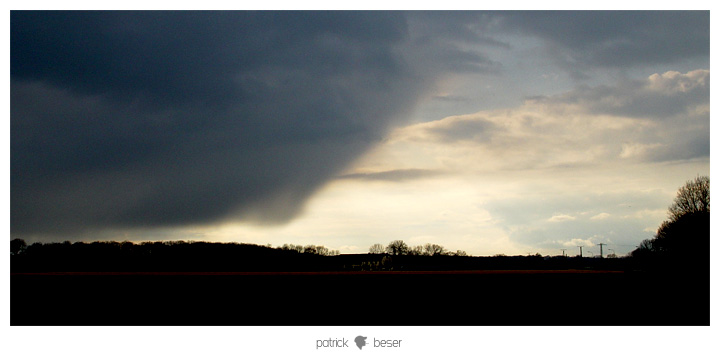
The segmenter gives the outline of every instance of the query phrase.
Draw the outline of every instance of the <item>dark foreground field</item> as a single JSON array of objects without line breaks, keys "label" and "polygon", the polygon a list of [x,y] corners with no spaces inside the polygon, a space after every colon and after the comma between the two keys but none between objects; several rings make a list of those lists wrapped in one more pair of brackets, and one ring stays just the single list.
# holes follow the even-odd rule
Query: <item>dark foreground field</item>
[{"label": "dark foreground field", "polygon": [[635,272],[555,270],[531,271],[337,272],[271,273],[75,273],[11,274],[11,325],[710,325],[710,290],[697,292],[692,279],[675,278]]}]

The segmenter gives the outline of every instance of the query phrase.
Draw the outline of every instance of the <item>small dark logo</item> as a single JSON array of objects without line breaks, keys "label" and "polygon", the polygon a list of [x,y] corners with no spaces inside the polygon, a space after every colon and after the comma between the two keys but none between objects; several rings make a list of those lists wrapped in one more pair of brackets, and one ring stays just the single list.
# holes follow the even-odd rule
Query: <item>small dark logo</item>
[{"label": "small dark logo", "polygon": [[361,336],[357,336],[354,340],[359,349],[362,350],[362,346],[366,346],[366,341],[367,337]]}]

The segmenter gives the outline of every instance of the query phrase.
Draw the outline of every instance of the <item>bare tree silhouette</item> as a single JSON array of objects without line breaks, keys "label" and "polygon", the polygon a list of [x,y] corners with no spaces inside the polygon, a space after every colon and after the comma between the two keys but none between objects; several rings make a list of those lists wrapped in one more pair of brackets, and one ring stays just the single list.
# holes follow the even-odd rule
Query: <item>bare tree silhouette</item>
[{"label": "bare tree silhouette", "polygon": [[385,246],[381,244],[377,243],[378,244],[373,244],[369,249],[369,254],[384,254],[385,252]]},{"label": "bare tree silhouette", "polygon": [[682,187],[678,190],[677,195],[673,203],[669,208],[670,221],[676,221],[686,214],[706,213],[710,213],[710,179],[706,176],[699,176],[693,180],[689,181]]},{"label": "bare tree silhouette", "polygon": [[386,252],[392,255],[405,255],[409,254],[410,250],[409,246],[402,240],[395,240],[390,243],[386,248]]}]

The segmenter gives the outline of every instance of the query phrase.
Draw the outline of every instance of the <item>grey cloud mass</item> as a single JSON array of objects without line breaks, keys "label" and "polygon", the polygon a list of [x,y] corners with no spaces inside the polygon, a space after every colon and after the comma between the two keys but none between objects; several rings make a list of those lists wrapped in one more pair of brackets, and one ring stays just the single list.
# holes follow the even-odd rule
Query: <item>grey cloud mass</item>
[{"label": "grey cloud mass", "polygon": [[606,85],[593,87],[583,86],[571,92],[555,96],[529,99],[531,101],[552,104],[577,104],[586,108],[588,112],[622,116],[629,116],[660,120],[669,119],[681,114],[685,114],[700,105],[706,105],[709,98],[710,75],[708,70],[695,70],[686,74],[670,71],[663,74],[654,74],[643,80],[627,81],[611,86]]},{"label": "grey cloud mass", "polygon": [[706,11],[592,11],[584,12],[562,11],[538,11],[534,12],[508,12],[499,23],[503,29],[528,34],[542,39],[553,45],[558,58],[564,58],[572,70],[579,66],[587,68],[592,66],[611,67],[623,67],[649,64],[665,64],[685,58],[692,57],[707,58],[709,54],[709,38],[710,14]]},{"label": "grey cloud mass", "polygon": [[[500,35],[510,33],[540,38],[567,53],[578,68],[632,64],[646,58],[659,62],[709,55],[709,12],[576,13],[530,12],[444,12],[218,11],[11,11],[11,69],[11,234],[27,238],[34,234],[73,234],[97,230],[149,229],[235,220],[274,224],[293,220],[313,193],[386,135],[395,125],[407,123],[413,109],[442,76],[472,73],[499,74],[510,69],[483,49],[506,49],[511,46]],[[434,135],[449,138],[482,135],[490,124],[467,123],[441,130]],[[363,174],[355,177],[398,179],[429,175],[413,170],[382,174]],[[591,31],[581,29],[589,23]]]},{"label": "grey cloud mass", "polygon": [[583,87],[561,95],[529,100],[534,103],[547,105],[550,109],[555,108],[561,109],[575,105],[572,110],[593,114],[605,114],[618,117],[629,117],[648,120],[648,126],[643,127],[643,131],[625,132],[627,139],[654,147],[643,156],[644,160],[657,161],[683,160],[710,156],[710,124],[709,120],[710,74],[708,70],[695,70],[684,74],[671,71],[661,74],[654,74],[643,80],[623,82],[614,86]]}]

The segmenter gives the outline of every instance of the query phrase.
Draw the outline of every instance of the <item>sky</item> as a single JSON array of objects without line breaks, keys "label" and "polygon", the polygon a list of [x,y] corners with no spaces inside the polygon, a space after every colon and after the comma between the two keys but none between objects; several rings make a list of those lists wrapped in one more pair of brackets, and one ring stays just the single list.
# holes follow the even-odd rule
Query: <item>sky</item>
[{"label": "sky", "polygon": [[474,11],[413,12],[263,12],[241,11],[199,12],[12,12],[10,16],[10,236],[31,242],[112,240],[117,241],[195,240],[268,244],[320,244],[343,253],[363,253],[373,244],[401,239],[412,246],[434,243],[473,255],[577,254],[598,255],[603,242],[605,254],[625,255],[658,230],[679,187],[697,176],[710,175],[709,11],[478,12]]}]

